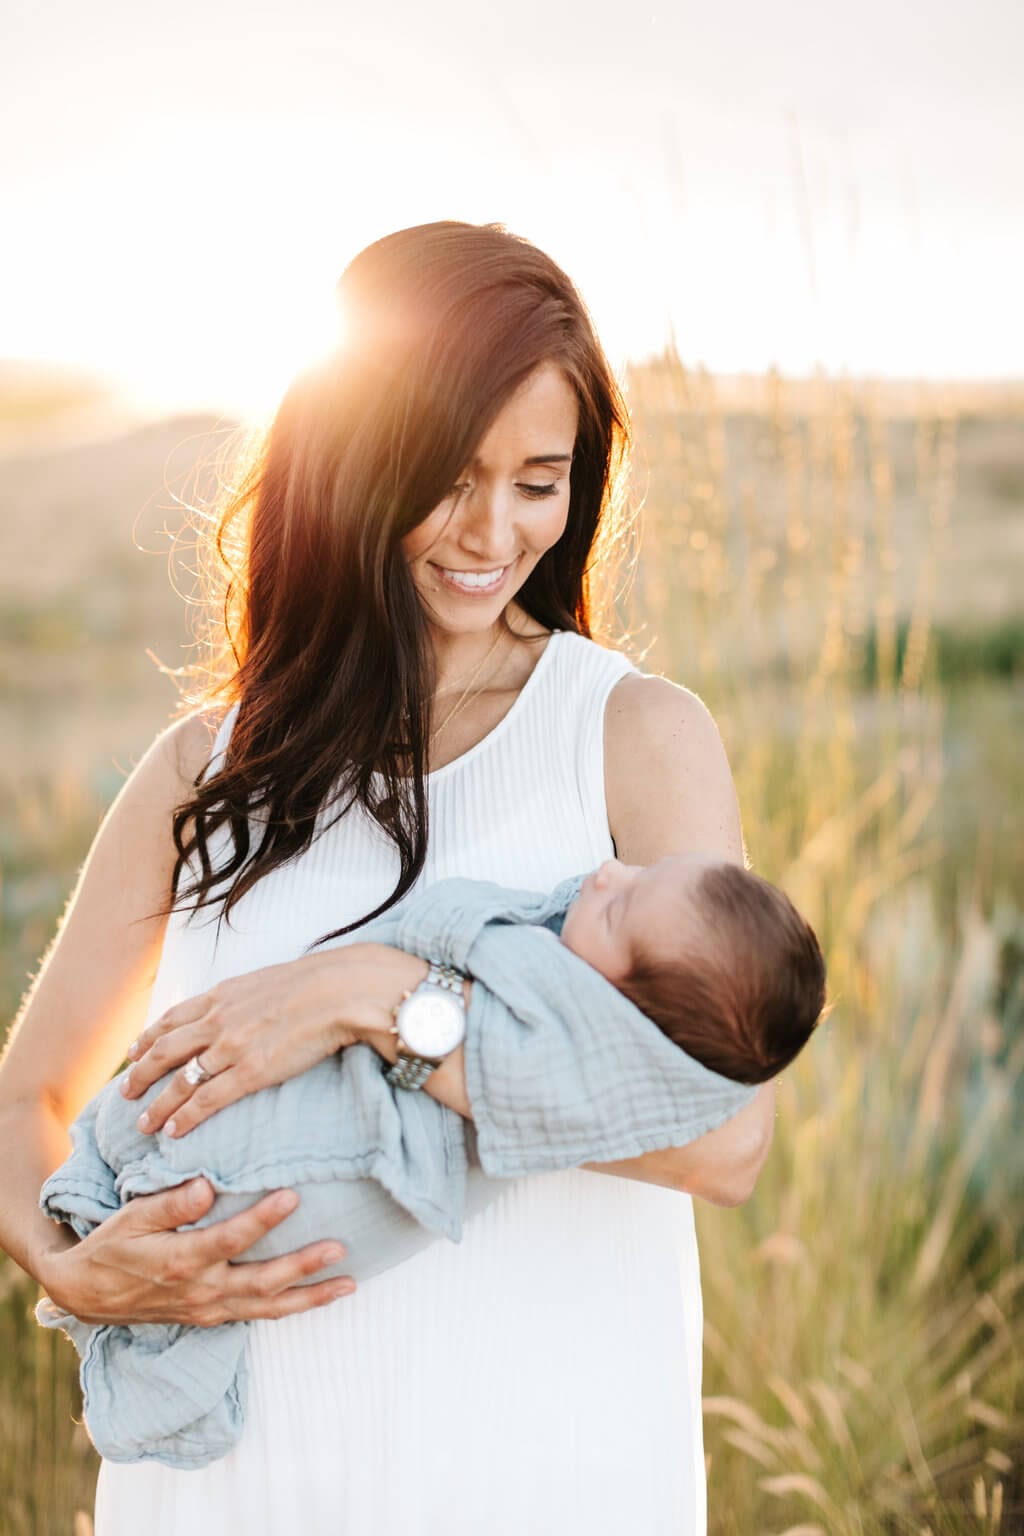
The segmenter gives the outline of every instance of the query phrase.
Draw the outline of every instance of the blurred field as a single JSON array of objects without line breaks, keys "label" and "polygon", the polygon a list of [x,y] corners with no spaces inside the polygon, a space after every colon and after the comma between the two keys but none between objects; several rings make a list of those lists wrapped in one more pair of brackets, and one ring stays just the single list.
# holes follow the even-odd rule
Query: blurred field
[{"label": "blurred field", "polygon": [[[1024,389],[705,377],[670,356],[631,373],[628,391],[637,429],[635,493],[645,501],[635,579],[617,594],[614,641],[703,696],[717,717],[735,770],[751,861],[803,906],[827,952],[834,1014],[781,1084],[777,1143],[754,1200],[736,1211],[699,1208],[706,1319],[706,1441],[713,1536],[1024,1532],[1024,1153],[1019,1135],[1024,1057],[1024,878],[1020,768],[1024,689]],[[189,654],[190,549],[175,541],[183,506],[210,496],[214,460],[230,445],[230,424],[187,419],[102,430],[102,404],[37,387],[31,410],[0,382],[0,733],[1,994],[9,1018],[50,935],[104,807],[174,705],[174,688],[147,651],[174,668]],[[6,1536],[86,1536],[97,1462],[81,1424],[73,1347],[31,1320],[37,1288],[0,1258],[0,1528]]]}]

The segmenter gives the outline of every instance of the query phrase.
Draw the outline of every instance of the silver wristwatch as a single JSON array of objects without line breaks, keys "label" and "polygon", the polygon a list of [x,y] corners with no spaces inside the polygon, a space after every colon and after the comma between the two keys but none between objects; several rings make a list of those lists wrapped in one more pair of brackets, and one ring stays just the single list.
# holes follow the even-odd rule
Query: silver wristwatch
[{"label": "silver wristwatch", "polygon": [[413,990],[406,993],[394,1012],[395,1022],[390,1031],[398,1037],[398,1059],[385,1076],[391,1085],[411,1090],[421,1089],[432,1072],[465,1038],[465,1007],[463,989],[464,976],[453,968],[431,962],[427,975]]}]

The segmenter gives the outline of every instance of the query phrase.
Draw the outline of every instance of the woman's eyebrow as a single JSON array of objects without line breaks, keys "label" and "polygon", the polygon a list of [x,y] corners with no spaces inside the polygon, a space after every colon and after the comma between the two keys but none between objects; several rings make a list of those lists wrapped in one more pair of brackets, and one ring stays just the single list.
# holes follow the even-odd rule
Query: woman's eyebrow
[{"label": "woman's eyebrow", "polygon": [[[522,462],[522,466],[544,465],[542,466],[570,463],[574,455],[570,453],[549,453],[527,457]],[[478,468],[481,464],[480,456],[474,456],[469,462],[469,468]]]}]

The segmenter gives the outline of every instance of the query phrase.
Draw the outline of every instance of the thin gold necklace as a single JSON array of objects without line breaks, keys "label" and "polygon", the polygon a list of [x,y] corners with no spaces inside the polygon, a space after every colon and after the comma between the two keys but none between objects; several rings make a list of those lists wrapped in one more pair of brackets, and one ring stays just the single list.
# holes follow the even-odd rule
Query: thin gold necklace
[{"label": "thin gold necklace", "polygon": [[[469,700],[472,685],[494,652],[506,632],[502,629],[496,637],[492,645],[472,673],[466,686],[453,708],[441,723],[430,732],[429,742],[431,745],[436,738],[448,725]],[[479,693],[490,679],[487,679],[476,692]]]}]

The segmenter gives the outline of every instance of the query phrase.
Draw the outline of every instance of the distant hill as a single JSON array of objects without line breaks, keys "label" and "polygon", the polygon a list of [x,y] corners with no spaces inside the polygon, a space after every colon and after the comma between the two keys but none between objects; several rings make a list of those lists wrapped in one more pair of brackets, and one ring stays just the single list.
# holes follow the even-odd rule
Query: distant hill
[{"label": "distant hill", "polygon": [[147,414],[130,401],[116,382],[94,371],[37,359],[0,358],[0,459],[23,453],[49,452],[65,444],[109,437],[146,419]]},{"label": "distant hill", "polygon": [[25,421],[48,417],[111,400],[116,392],[113,385],[96,373],[35,359],[0,359],[0,422]]}]

